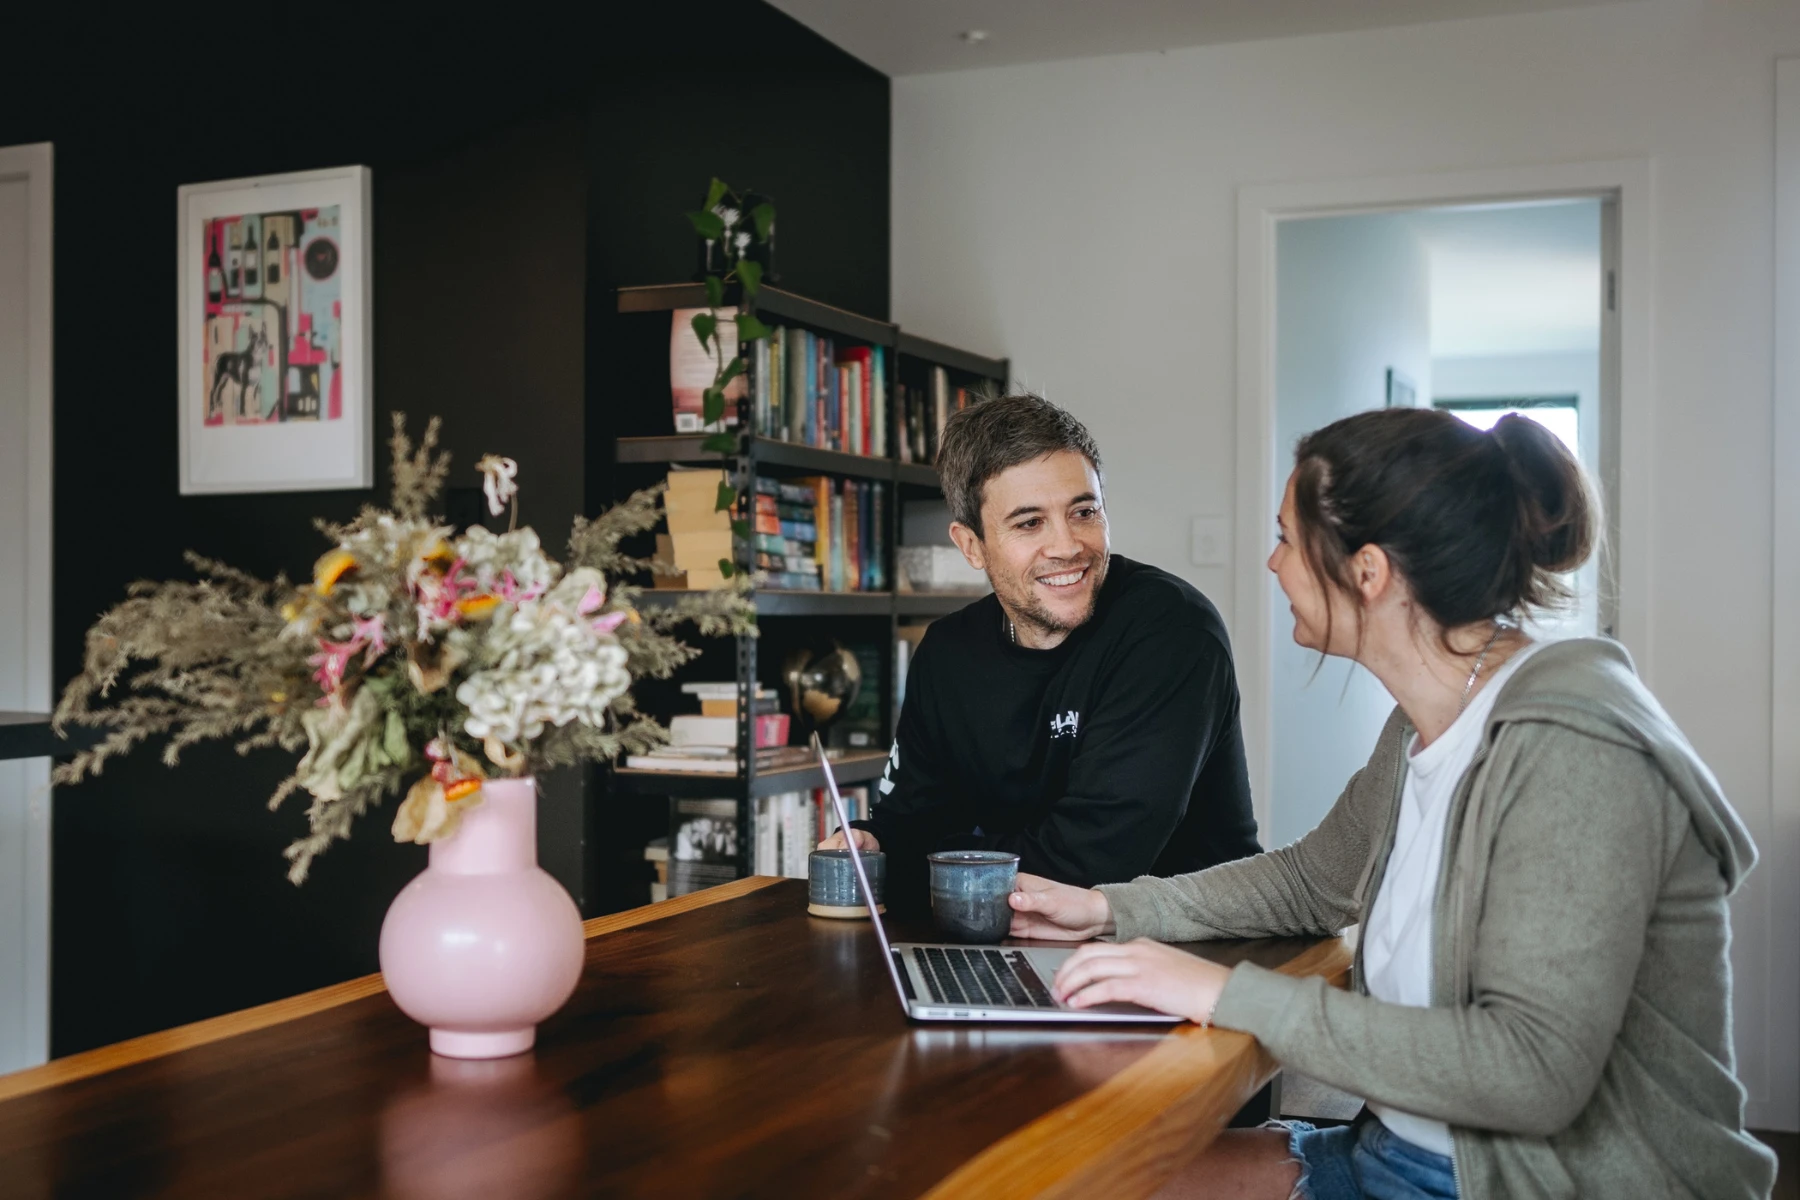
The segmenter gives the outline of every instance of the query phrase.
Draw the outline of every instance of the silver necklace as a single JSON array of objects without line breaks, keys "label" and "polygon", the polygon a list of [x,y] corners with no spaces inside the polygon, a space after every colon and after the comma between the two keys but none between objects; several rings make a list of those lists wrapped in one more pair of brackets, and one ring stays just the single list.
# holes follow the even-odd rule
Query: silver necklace
[{"label": "silver necklace", "polygon": [[1009,638],[1012,644],[1017,645],[1018,641],[1016,634],[1016,627],[1012,619],[1009,616],[1007,621],[1008,627]]},{"label": "silver necklace", "polygon": [[1480,653],[1466,683],[1459,700],[1458,713],[1459,717],[1466,708],[1470,695],[1486,656],[1506,626],[1503,622],[1496,620],[1494,631]]}]

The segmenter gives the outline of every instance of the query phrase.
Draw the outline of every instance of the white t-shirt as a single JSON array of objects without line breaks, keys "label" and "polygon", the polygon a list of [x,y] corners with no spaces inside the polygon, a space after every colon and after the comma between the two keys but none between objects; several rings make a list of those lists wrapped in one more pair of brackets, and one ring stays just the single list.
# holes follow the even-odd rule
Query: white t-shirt
[{"label": "white t-shirt", "polygon": [[[1443,858],[1447,816],[1453,794],[1473,760],[1498,695],[1511,674],[1542,644],[1534,642],[1519,649],[1486,683],[1448,729],[1433,744],[1420,750],[1416,733],[1410,742],[1396,837],[1383,880],[1361,933],[1363,962],[1368,992],[1381,1001],[1428,1008],[1432,991],[1434,908]],[[1448,1124],[1370,1101],[1369,1107],[1396,1136],[1439,1155],[1454,1155]]]}]

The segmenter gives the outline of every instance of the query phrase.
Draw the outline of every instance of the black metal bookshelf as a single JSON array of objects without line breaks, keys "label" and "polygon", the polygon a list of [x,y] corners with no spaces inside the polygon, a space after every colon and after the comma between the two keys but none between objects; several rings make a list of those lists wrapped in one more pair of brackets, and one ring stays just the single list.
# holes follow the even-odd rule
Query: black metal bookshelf
[{"label": "black metal bookshelf", "polygon": [[[759,618],[759,634],[706,648],[695,670],[717,680],[728,674],[718,655],[731,651],[737,691],[737,758],[734,774],[612,769],[615,791],[676,799],[735,799],[738,805],[737,874],[749,873],[756,799],[823,786],[823,773],[810,765],[759,771],[753,754],[752,699],[758,685],[775,685],[782,650],[821,636],[879,638],[881,672],[862,686],[879,688],[882,745],[835,749],[834,774],[846,786],[880,777],[895,722],[895,646],[900,625],[953,613],[976,598],[973,594],[898,591],[897,555],[905,502],[942,496],[935,470],[927,464],[900,461],[899,382],[941,366],[960,388],[1004,389],[1011,370],[1007,359],[986,357],[904,332],[897,326],[774,287],[763,286],[750,304],[734,286],[726,294],[724,307],[743,307],[771,325],[798,326],[839,339],[884,348],[888,457],[866,456],[754,434],[755,356],[748,356],[752,384],[738,404],[736,450],[726,457],[702,449],[705,435],[674,433],[667,373],[671,310],[706,306],[705,290],[698,282],[618,289],[620,332],[613,347],[620,398],[609,438],[614,498],[655,481],[654,472],[672,465],[720,466],[735,480],[749,517],[757,477],[827,476],[886,484],[883,575],[894,591],[798,591],[753,587],[750,594]],[[642,592],[640,606],[672,606],[690,592],[656,589]],[[755,563],[753,545],[739,544],[736,565],[749,572]],[[798,720],[789,740],[801,740]]]}]

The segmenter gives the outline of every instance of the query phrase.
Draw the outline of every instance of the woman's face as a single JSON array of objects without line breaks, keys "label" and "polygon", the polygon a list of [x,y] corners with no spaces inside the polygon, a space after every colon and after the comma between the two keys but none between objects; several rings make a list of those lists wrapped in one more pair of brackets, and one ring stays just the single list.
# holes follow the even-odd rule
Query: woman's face
[{"label": "woman's face", "polygon": [[[1326,587],[1311,571],[1299,547],[1299,534],[1294,507],[1294,478],[1290,473],[1278,515],[1278,541],[1267,563],[1290,603],[1290,610],[1294,618],[1294,641],[1303,648],[1347,656],[1354,655],[1358,614],[1339,589]],[[1332,645],[1326,645],[1328,613]]]}]

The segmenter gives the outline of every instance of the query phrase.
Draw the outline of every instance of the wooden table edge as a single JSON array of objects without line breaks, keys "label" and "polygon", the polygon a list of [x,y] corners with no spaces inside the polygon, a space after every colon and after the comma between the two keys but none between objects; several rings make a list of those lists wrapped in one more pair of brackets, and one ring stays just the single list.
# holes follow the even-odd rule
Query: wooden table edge
[{"label": "wooden table edge", "polygon": [[[382,975],[375,973],[284,999],[56,1059],[39,1066],[0,1075],[0,1102],[308,1016],[386,991]],[[724,902],[782,882],[780,878],[755,876],[584,922],[584,936],[588,939]]]},{"label": "wooden table edge", "polygon": [[[1150,1053],[1093,1090],[1062,1105],[997,1142],[955,1170],[925,1194],[925,1200],[941,1200],[1148,1195],[1208,1145],[1242,1105],[1275,1074],[1276,1063],[1252,1036],[1240,1032],[1184,1025]],[[1342,938],[1333,938],[1308,949],[1276,970],[1293,977],[1320,976],[1338,987],[1345,984],[1353,955]]]}]

